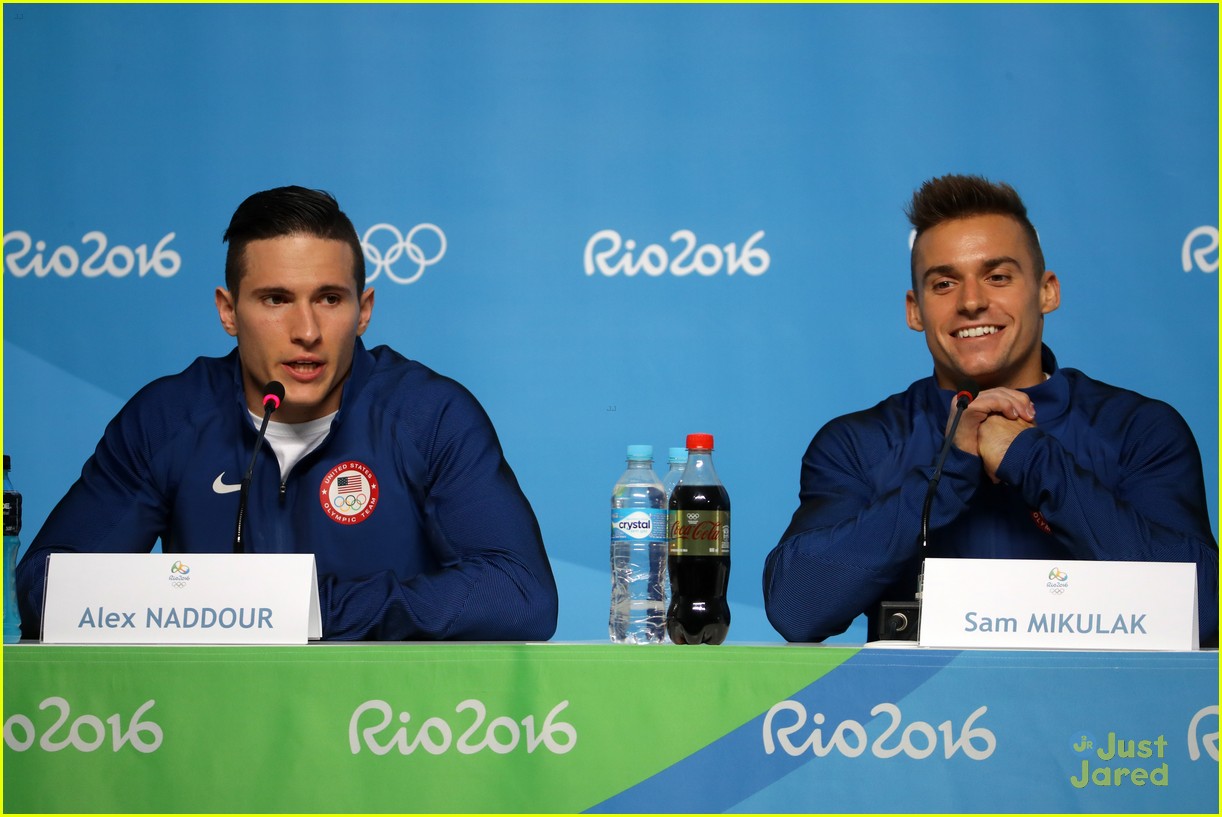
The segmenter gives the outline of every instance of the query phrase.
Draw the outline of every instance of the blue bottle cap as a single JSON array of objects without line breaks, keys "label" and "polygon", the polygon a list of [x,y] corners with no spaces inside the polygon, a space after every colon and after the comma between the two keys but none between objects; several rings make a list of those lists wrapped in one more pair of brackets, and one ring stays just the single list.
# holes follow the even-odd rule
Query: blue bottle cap
[{"label": "blue bottle cap", "polygon": [[631,460],[651,460],[653,456],[653,449],[652,445],[629,445],[627,448],[627,458]]},{"label": "blue bottle cap", "polygon": [[668,450],[668,459],[669,463],[685,463],[688,457],[688,450],[684,447],[670,447]]}]

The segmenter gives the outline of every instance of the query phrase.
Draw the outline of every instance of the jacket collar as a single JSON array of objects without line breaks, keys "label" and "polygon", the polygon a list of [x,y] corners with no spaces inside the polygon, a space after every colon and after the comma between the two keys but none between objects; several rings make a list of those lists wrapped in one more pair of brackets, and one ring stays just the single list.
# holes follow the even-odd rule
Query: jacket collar
[{"label": "jacket collar", "polygon": [[[1069,383],[1049,346],[1041,344],[1042,369],[1049,377],[1043,382],[1035,386],[1019,390],[1029,395],[1036,407],[1037,422],[1047,422],[1062,416],[1068,408],[1069,396]],[[926,409],[932,416],[944,418],[948,415],[952,401],[956,392],[938,387],[935,377],[931,376],[924,381],[924,387]]]},{"label": "jacket collar", "polygon": [[[355,342],[351,369],[347,379],[342,386],[341,403],[335,420],[336,424],[342,421],[346,413],[345,408],[363,388],[373,368],[374,357],[365,347],[361,338],[357,337]],[[231,368],[235,399],[246,425],[254,427],[254,422],[251,418],[246,404],[239,351],[235,348],[226,357]]]}]

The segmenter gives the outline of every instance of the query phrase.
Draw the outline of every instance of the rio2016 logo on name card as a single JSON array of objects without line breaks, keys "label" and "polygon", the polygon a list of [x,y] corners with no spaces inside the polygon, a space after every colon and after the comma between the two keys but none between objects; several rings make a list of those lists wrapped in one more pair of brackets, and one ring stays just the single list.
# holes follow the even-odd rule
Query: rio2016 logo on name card
[{"label": "rio2016 logo on name card", "polygon": [[672,246],[668,248],[656,243],[647,245],[637,253],[637,242],[630,238],[625,241],[617,230],[603,229],[592,235],[586,243],[584,254],[584,268],[586,276],[593,276],[596,271],[609,278],[621,274],[631,277],[641,274],[654,278],[669,274],[676,277],[685,277],[695,273],[703,278],[723,273],[730,276],[740,273],[756,278],[768,271],[771,259],[768,252],[758,245],[765,235],[763,230],[756,230],[741,247],[733,243],[720,246],[710,243],[700,244],[694,232],[684,229],[674,232],[669,239]]},{"label": "rio2016 logo on name card", "polygon": [[175,561],[171,567],[170,574],[168,578],[171,586],[176,589],[181,589],[185,588],[191,579],[189,566],[180,561]]}]

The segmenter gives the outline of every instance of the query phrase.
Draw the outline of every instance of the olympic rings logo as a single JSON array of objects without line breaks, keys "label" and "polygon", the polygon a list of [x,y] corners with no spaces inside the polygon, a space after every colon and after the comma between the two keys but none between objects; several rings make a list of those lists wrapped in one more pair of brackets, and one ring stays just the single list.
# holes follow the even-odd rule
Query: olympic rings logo
[{"label": "olympic rings logo", "polygon": [[[379,223],[369,228],[362,237],[361,244],[366,260],[375,267],[366,277],[367,282],[373,282],[383,271],[391,281],[401,284],[412,284],[423,275],[425,269],[441,260],[447,249],[446,236],[440,228],[430,223],[419,224],[409,230],[405,237],[393,224]],[[439,245],[435,255],[428,257],[415,240],[420,230],[428,230],[435,234]],[[397,276],[391,267],[405,255],[416,268],[414,273],[407,277]],[[388,232],[394,240],[384,253],[373,241],[373,237],[380,232]]]},{"label": "olympic rings logo", "polygon": [[338,495],[332,499],[332,505],[338,511],[343,512],[347,509],[353,512],[360,509],[367,501],[367,497],[363,493],[359,494],[354,494]]}]

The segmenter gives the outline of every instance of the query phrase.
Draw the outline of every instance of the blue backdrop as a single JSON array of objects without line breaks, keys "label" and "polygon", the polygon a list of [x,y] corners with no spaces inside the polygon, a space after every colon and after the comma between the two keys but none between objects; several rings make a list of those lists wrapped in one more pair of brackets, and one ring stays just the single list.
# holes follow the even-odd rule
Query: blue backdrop
[{"label": "blue backdrop", "polygon": [[232,347],[216,318],[211,290],[223,280],[223,231],[235,206],[252,191],[294,183],[333,191],[365,237],[377,302],[367,343],[386,343],[469,386],[486,407],[540,522],[561,590],[560,640],[602,640],[606,634],[609,495],[628,444],[681,445],[688,431],[712,432],[735,514],[731,641],[779,641],[762,614],[761,565],[795,510],[800,458],[814,431],[833,416],[870,405],[933,370],[922,337],[904,326],[909,231],[901,207],[926,177],[964,171],[1010,181],[1025,197],[1064,296],[1045,333],[1062,364],[1171,402],[1185,415],[1202,447],[1212,509],[1217,505],[1218,9],[1213,5],[426,6],[4,5],[4,445],[25,498],[26,541],[66,490],[112,415],[146,381]]}]

